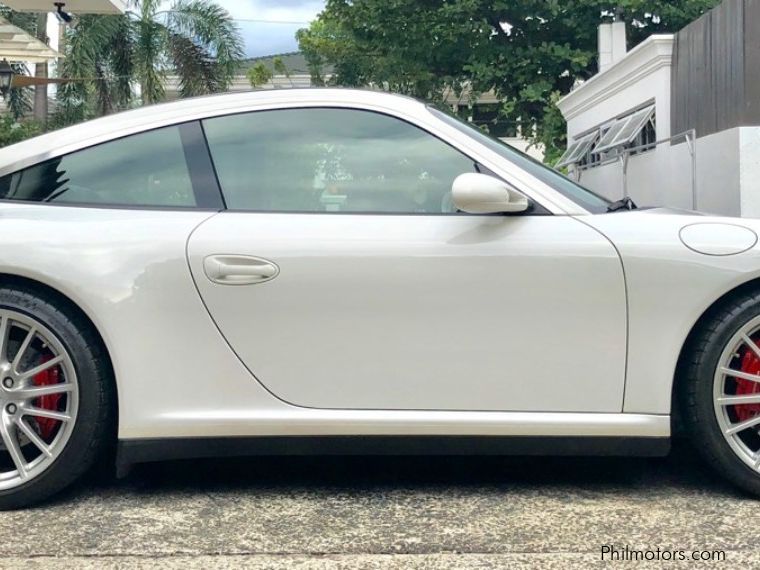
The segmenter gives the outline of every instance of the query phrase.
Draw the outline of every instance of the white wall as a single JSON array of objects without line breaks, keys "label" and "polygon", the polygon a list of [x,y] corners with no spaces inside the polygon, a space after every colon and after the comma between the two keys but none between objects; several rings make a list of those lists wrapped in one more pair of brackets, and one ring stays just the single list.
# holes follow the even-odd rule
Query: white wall
[{"label": "white wall", "polygon": [[760,127],[744,127],[739,129],[739,144],[740,162],[739,174],[741,189],[741,212],[744,217],[760,218]]},{"label": "white wall", "polygon": [[741,198],[740,155],[739,146],[741,129],[736,128],[697,139],[697,158],[698,200],[697,209],[704,212],[722,215],[742,216]]},{"label": "white wall", "polygon": [[673,36],[656,35],[649,38],[604,72],[596,76],[579,86],[561,100],[558,105],[568,124],[568,137],[572,139],[648,103],[654,100],[656,107],[658,139],[665,139],[671,136],[670,129],[670,83],[673,43]]},{"label": "white wall", "polygon": [[628,161],[627,178],[623,177],[623,165],[621,161],[609,163],[599,167],[582,170],[578,173],[581,184],[611,200],[617,200],[624,197],[627,183],[627,194],[640,206],[665,206],[686,209],[692,208],[692,164],[687,145],[683,144],[678,146],[663,145],[658,150],[631,156]]},{"label": "white wall", "polygon": [[[679,133],[670,133],[672,36],[652,36],[608,69],[581,85],[559,102],[559,107],[568,122],[568,137],[572,139],[593,129],[652,100],[656,104],[657,138],[662,142]],[[760,218],[760,127],[742,127],[696,139],[696,209],[712,214]],[[628,195],[640,206],[662,206],[693,209],[695,202],[693,184],[692,161],[687,143],[680,139],[674,144],[665,142],[652,151],[630,157],[627,176]],[[617,162],[573,173],[583,185],[613,200],[623,197],[625,188],[622,163]]]},{"label": "white wall", "polygon": [[653,73],[642,77],[626,89],[615,93],[598,103],[591,112],[584,113],[573,118],[568,121],[568,136],[574,140],[579,135],[599,126],[619,116],[624,115],[652,101],[656,104],[657,140],[665,139],[671,137],[670,128],[671,105],[670,92],[670,65],[659,69]]},{"label": "white wall", "polygon": [[618,163],[611,163],[600,167],[576,172],[574,178],[582,185],[600,195],[612,201],[617,201],[623,197],[623,183],[622,166]]},{"label": "white wall", "polygon": [[[760,217],[760,127],[734,129],[697,139],[696,205],[699,211],[718,215]],[[687,143],[683,142],[675,145],[666,144],[660,145],[657,150],[630,157],[628,169],[628,194],[639,206],[662,206],[687,209],[693,209],[692,162]],[[622,164],[611,163],[598,167],[580,171],[580,183],[610,199],[617,200],[623,196],[624,188]]]},{"label": "white wall", "polygon": [[500,139],[514,148],[526,154],[539,161],[543,162],[545,155],[545,146],[538,144],[534,144],[527,140],[519,137],[507,137]]}]

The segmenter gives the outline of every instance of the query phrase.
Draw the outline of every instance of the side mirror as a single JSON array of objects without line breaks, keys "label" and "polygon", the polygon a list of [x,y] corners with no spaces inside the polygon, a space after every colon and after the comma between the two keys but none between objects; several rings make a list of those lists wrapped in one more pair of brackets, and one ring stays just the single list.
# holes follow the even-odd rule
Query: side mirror
[{"label": "side mirror", "polygon": [[524,195],[513,189],[506,183],[494,177],[478,173],[465,173],[456,178],[452,186],[452,196],[454,204],[458,210],[469,213],[476,214],[503,213],[517,213],[526,211],[529,206],[528,200]]}]

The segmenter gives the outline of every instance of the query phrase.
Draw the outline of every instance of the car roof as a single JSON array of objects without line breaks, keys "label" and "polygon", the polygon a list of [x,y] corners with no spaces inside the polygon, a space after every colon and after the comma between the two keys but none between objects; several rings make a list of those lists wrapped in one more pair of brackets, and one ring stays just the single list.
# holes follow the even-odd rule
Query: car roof
[{"label": "car roof", "polygon": [[51,132],[0,149],[0,176],[7,174],[36,163],[125,136],[165,126],[212,116],[230,114],[264,108],[281,106],[296,107],[300,104],[309,106],[322,105],[373,105],[411,114],[420,111],[424,104],[412,98],[384,92],[355,89],[313,88],[297,89],[264,90],[190,98],[148,106],[103,117]]}]

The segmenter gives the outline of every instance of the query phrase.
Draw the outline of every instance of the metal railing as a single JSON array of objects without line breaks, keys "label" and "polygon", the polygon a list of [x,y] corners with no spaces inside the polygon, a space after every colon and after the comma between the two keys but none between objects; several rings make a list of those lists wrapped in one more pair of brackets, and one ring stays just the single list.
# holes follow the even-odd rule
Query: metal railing
[{"label": "metal railing", "polygon": [[698,209],[698,196],[696,130],[690,130],[671,137],[636,147],[621,149],[618,154],[604,159],[600,161],[574,169],[573,173],[576,181],[580,182],[584,172],[614,163],[621,163],[623,179],[623,198],[629,198],[628,179],[628,167],[631,156],[655,149],[664,144],[671,144],[682,139],[686,142],[691,161],[691,198],[693,211]]}]

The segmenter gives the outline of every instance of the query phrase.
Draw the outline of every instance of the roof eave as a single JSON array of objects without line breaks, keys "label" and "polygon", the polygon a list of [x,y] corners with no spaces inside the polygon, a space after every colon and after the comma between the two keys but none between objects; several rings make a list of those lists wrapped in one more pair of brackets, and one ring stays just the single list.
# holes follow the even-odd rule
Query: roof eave
[{"label": "roof eave", "polygon": [[672,62],[673,49],[675,36],[667,34],[652,35],[628,53],[619,61],[603,72],[598,74],[579,86],[558,101],[557,105],[567,121],[588,110],[634,83],[664,67],[669,67]]}]

